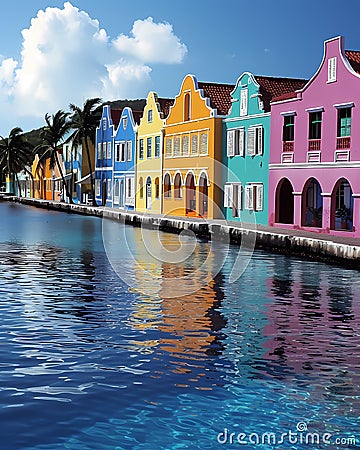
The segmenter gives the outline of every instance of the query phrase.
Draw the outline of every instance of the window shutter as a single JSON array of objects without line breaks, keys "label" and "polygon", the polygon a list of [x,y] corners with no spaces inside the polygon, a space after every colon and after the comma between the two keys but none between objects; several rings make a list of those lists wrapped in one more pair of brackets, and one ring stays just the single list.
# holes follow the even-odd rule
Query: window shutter
[{"label": "window shutter", "polygon": [[132,141],[127,141],[127,160],[130,161],[132,160]]},{"label": "window shutter", "polygon": [[245,129],[243,128],[242,127],[239,131],[238,143],[239,147],[239,154],[240,156],[244,156],[245,152]]},{"label": "window shutter", "polygon": [[237,184],[237,204],[236,206],[239,211],[242,210],[242,184]]},{"label": "window shutter", "polygon": [[262,155],[263,153],[263,128],[262,126],[258,126],[257,129],[256,137],[257,139],[256,152],[258,155]]},{"label": "window shutter", "polygon": [[255,155],[255,133],[256,129],[252,127],[250,127],[248,128],[247,145],[247,153],[250,155]]},{"label": "window shutter", "polygon": [[253,208],[253,186],[251,185],[246,185],[245,188],[245,209],[250,210],[254,209]]},{"label": "window shutter", "polygon": [[227,135],[227,156],[229,157],[234,156],[235,152],[234,146],[235,136],[235,130],[228,130]]},{"label": "window shutter", "polygon": [[227,184],[225,185],[224,196],[224,207],[228,208],[232,207],[232,186],[231,184]]},{"label": "window shutter", "polygon": [[238,188],[237,184],[233,184],[232,187],[232,206],[231,204],[232,210],[232,217],[237,217],[238,215],[237,207],[238,197]]},{"label": "window shutter", "polygon": [[246,116],[248,113],[248,89],[246,88],[241,90],[240,103],[240,116]]},{"label": "window shutter", "polygon": [[261,183],[260,185],[256,185],[256,211],[262,211],[263,209],[263,186]]},{"label": "window shutter", "polygon": [[111,142],[108,142],[107,145],[107,159],[111,159]]}]

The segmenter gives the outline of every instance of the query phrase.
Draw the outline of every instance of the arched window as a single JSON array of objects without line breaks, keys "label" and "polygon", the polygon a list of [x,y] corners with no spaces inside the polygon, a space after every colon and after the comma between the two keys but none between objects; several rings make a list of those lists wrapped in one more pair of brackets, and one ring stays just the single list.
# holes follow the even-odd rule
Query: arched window
[{"label": "arched window", "polygon": [[163,186],[164,192],[164,197],[166,198],[170,198],[171,196],[171,186],[170,175],[167,173],[166,175],[165,173]]},{"label": "arched window", "polygon": [[160,192],[159,179],[157,176],[155,179],[155,197],[157,200],[160,196]]},{"label": "arched window", "polygon": [[144,196],[143,178],[141,177],[140,177],[139,182],[139,196],[142,200]]},{"label": "arched window", "polygon": [[174,180],[174,198],[182,198],[182,186],[181,177],[179,173],[177,173]]},{"label": "arched window", "polygon": [[185,93],[184,98],[184,121],[189,121],[191,118],[191,108],[190,99],[190,95],[189,93]]}]

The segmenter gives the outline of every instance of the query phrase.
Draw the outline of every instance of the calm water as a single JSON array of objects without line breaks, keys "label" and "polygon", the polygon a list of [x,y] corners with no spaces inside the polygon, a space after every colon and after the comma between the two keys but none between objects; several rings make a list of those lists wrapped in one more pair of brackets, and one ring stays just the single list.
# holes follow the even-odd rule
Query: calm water
[{"label": "calm water", "polygon": [[[211,249],[208,242],[197,242],[192,257],[177,265],[149,259],[142,245],[141,230],[129,227],[124,230],[134,258],[121,249],[118,265],[131,281],[130,288],[115,272],[104,251],[101,219],[45,211],[23,206],[0,203],[0,407],[1,449],[72,449],[76,450],[129,449],[309,448],[358,448],[360,444],[359,417],[360,351],[360,273],[322,264],[255,251],[246,272],[233,284],[228,280],[238,253],[238,247]],[[309,432],[331,435],[332,445],[323,444],[307,445],[284,438],[284,444],[256,446],[256,438],[267,432],[276,434],[276,438],[289,431],[305,436],[306,425]],[[165,282],[189,275],[185,281],[195,292],[179,298]],[[167,249],[177,249],[178,236],[163,234],[161,238]],[[335,444],[335,439],[356,437],[356,443]],[[220,271],[214,269],[221,253],[226,259]],[[202,269],[192,279],[191,274],[196,266]],[[119,239],[119,249],[125,243]],[[116,250],[116,240],[110,245]]]}]

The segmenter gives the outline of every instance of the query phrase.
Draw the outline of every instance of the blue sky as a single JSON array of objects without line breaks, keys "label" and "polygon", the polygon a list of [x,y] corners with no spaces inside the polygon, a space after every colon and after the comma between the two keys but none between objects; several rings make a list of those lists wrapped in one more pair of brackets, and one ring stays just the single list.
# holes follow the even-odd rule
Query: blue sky
[{"label": "blue sky", "polygon": [[44,113],[53,113],[60,108],[66,109],[70,102],[81,105],[84,99],[98,95],[105,100],[146,97],[148,90],[156,90],[161,97],[177,95],[183,77],[191,72],[201,81],[235,83],[239,75],[246,70],[262,75],[308,78],[313,75],[321,61],[324,40],[341,34],[345,36],[346,49],[360,49],[360,33],[358,29],[360,0],[347,0],[346,5],[332,0],[305,0],[295,3],[283,0],[260,0],[256,1],[228,0],[223,2],[208,0],[174,2],[166,1],[75,0],[69,1],[13,0],[4,6],[0,18],[1,35],[0,46],[0,134],[6,137],[13,126],[20,126],[26,131],[43,125]]}]

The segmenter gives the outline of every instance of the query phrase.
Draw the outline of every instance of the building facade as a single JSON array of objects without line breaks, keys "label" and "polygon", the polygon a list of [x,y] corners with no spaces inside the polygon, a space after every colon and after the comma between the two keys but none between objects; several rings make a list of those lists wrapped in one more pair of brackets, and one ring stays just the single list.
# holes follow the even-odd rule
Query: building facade
[{"label": "building facade", "polygon": [[143,114],[138,127],[137,140],[136,167],[136,210],[140,212],[162,213],[162,185],[161,181],[162,177],[163,157],[163,136],[164,120],[173,101],[172,99],[159,98],[155,92],[149,92]]},{"label": "building facade", "polygon": [[305,80],[272,77],[256,76],[248,72],[244,72],[237,81],[235,88],[231,94],[231,110],[224,122],[224,134],[226,138],[226,150],[228,173],[224,191],[224,198],[225,216],[227,220],[232,220],[268,225],[268,210],[267,206],[268,190],[268,176],[270,152],[270,100],[281,93],[286,94],[304,86]]},{"label": "building facade", "polygon": [[99,127],[96,129],[95,146],[95,150],[96,154],[95,159],[95,198],[98,205],[113,207],[113,190],[112,186],[113,172],[113,164],[114,144],[115,130],[118,126],[121,114],[121,110],[111,108],[110,105],[104,105],[102,115],[99,123]]},{"label": "building facade", "polygon": [[135,185],[136,143],[137,129],[142,112],[133,112],[131,108],[125,107],[122,112],[118,128],[115,136],[113,170],[113,207],[129,210],[134,210],[135,206]]},{"label": "building facade", "polygon": [[230,93],[234,89],[234,85],[198,82],[194,75],[187,75],[183,80],[179,94],[178,94],[166,120],[164,131],[165,137],[163,176],[163,213],[174,216],[186,216],[216,218],[222,216],[222,195],[224,171],[222,149],[222,120],[228,114],[231,103]]},{"label": "building facade", "polygon": [[271,150],[269,172],[269,224],[274,225],[358,237],[360,232],[360,127],[356,126],[360,121],[360,51],[344,51],[344,40],[342,36],[325,41],[323,59],[317,71],[305,86],[291,95],[282,96],[272,101],[271,128]]}]

